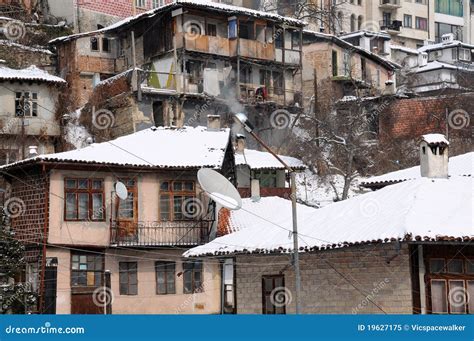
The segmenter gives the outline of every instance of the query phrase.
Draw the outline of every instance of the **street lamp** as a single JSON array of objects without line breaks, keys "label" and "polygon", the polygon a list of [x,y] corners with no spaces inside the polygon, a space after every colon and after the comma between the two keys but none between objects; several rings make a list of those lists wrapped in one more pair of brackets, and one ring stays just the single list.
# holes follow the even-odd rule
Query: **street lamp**
[{"label": "street lamp", "polygon": [[297,225],[297,216],[296,193],[296,174],[294,170],[276,154],[253,132],[254,126],[250,123],[246,114],[242,113],[234,114],[234,120],[242,125],[245,130],[286,168],[290,175],[291,199],[292,203],[293,241],[293,263],[295,270],[295,295],[296,314],[300,314],[300,303],[301,281],[299,258],[299,253]]}]

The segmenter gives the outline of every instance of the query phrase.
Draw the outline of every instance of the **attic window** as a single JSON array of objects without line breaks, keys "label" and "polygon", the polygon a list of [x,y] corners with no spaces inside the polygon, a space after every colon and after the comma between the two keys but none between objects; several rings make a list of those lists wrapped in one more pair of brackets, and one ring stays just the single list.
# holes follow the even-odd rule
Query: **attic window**
[{"label": "attic window", "polygon": [[426,154],[426,148],[424,145],[422,148],[422,153],[425,154]]},{"label": "attic window", "polygon": [[99,46],[98,39],[96,37],[92,37],[90,41],[91,51],[99,51]]}]

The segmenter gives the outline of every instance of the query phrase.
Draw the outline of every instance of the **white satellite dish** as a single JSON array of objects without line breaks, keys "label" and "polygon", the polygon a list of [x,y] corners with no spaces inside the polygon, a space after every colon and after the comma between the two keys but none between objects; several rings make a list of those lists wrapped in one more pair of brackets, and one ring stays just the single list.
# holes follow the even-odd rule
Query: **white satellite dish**
[{"label": "white satellite dish", "polygon": [[121,182],[117,182],[115,185],[115,190],[116,194],[119,198],[123,200],[127,199],[128,195],[128,192],[126,186]]},{"label": "white satellite dish", "polygon": [[201,187],[211,199],[222,206],[231,210],[237,210],[241,208],[242,204],[242,200],[238,191],[229,180],[219,173],[211,169],[203,168],[199,170],[197,175],[199,183]]}]

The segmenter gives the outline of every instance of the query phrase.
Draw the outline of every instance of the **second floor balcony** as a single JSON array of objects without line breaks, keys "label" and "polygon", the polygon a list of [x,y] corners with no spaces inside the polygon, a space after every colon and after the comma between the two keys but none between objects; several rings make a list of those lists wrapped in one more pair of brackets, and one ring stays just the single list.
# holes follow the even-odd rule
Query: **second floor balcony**
[{"label": "second floor balcony", "polygon": [[385,31],[386,31],[390,34],[394,34],[396,35],[400,34],[400,29],[402,26],[402,22],[398,20],[382,20],[379,22],[380,30]]},{"label": "second floor balcony", "polygon": [[383,9],[387,9],[391,10],[392,9],[396,9],[401,7],[400,0],[379,0],[379,7]]},{"label": "second floor balcony", "polygon": [[149,247],[164,246],[193,246],[205,244],[209,241],[209,233],[212,225],[212,221],[206,220],[183,220],[179,221],[146,221],[130,222],[124,221],[114,222],[111,227],[111,231],[110,242],[112,246]]}]

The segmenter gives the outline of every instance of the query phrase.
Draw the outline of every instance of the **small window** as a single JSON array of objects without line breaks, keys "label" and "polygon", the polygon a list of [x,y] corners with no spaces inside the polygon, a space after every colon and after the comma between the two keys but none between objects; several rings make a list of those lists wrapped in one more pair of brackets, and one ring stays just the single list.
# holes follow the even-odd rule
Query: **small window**
[{"label": "small window", "polygon": [[410,15],[404,14],[404,19],[403,26],[407,28],[412,28],[412,15]]},{"label": "small window", "polygon": [[445,260],[443,259],[431,259],[430,262],[430,272],[433,273],[441,273],[445,272]]},{"label": "small window", "polygon": [[207,27],[207,32],[206,32],[208,36],[217,36],[217,26],[214,24],[208,24]]},{"label": "small window", "polygon": [[135,0],[135,6],[139,8],[146,8],[146,0]]},{"label": "small window", "polygon": [[99,47],[98,38],[96,37],[92,37],[90,40],[90,45],[91,51],[99,51]]},{"label": "small window", "polygon": [[201,212],[198,212],[199,208],[190,204],[195,199],[195,183],[192,181],[163,181],[160,186],[160,219],[163,221],[167,221],[190,220],[198,218]]},{"label": "small window", "polygon": [[15,93],[15,115],[18,117],[38,117],[38,94],[33,92],[25,91],[19,91]]},{"label": "small window", "polygon": [[295,31],[291,32],[292,49],[295,50],[299,50],[300,48],[300,33],[298,31]]},{"label": "small window", "polygon": [[158,261],[155,263],[156,279],[156,293],[160,295],[169,294],[176,294],[175,285],[175,262],[170,262]]},{"label": "small window", "polygon": [[415,17],[415,28],[420,30],[427,31],[427,19],[425,18],[419,17]]},{"label": "small window", "polygon": [[119,287],[120,295],[137,295],[138,293],[137,267],[137,262],[119,262]]},{"label": "small window", "polygon": [[466,273],[469,274],[474,274],[474,259],[466,259]]},{"label": "small window", "polygon": [[431,280],[431,293],[432,313],[437,314],[444,313],[448,313],[447,295],[446,280]]},{"label": "small window", "polygon": [[188,261],[183,263],[184,279],[184,283],[183,290],[184,294],[204,292],[203,283],[203,265],[202,261]]},{"label": "small window", "polygon": [[277,187],[277,171],[275,170],[260,170],[254,172],[254,177],[259,180],[261,188],[262,187],[267,187],[273,188]]},{"label": "small window", "polygon": [[110,52],[110,42],[108,38],[102,38],[102,51],[105,52]]},{"label": "small window", "polygon": [[103,274],[104,258],[102,254],[81,253],[75,252],[71,252],[71,285],[74,287],[97,287],[102,285]]},{"label": "small window", "polygon": [[337,51],[333,50],[332,53],[332,75],[336,77],[338,74],[338,60]]},{"label": "small window", "polygon": [[450,273],[460,274],[463,273],[463,267],[464,263],[462,259],[452,259],[448,261],[447,266],[447,272]]}]

